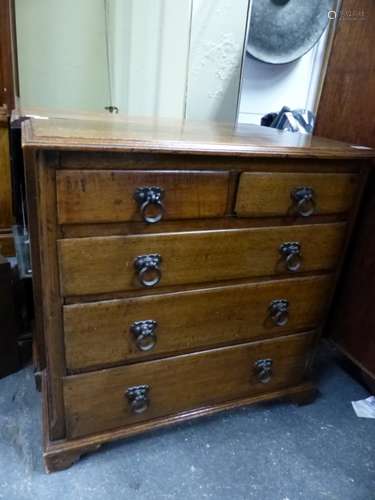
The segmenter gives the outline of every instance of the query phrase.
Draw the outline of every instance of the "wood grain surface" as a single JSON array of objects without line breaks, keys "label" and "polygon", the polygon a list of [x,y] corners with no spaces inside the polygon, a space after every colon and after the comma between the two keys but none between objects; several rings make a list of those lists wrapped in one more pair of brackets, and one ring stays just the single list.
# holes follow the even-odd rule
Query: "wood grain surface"
[{"label": "wood grain surface", "polygon": [[144,288],[139,282],[134,266],[135,257],[147,254],[159,254],[162,258],[161,269],[162,277],[158,287],[220,281],[224,280],[287,274],[285,260],[281,257],[279,249],[284,242],[297,241],[301,244],[303,259],[301,271],[329,270],[334,268],[344,243],[346,223],[335,223],[284,227],[258,228],[218,231],[207,231],[145,235],[67,239],[58,241],[62,294],[68,296],[108,293]]},{"label": "wood grain surface", "polygon": [[10,233],[1,233],[0,236],[0,252],[3,256],[8,257],[10,257],[15,256],[15,252],[14,239],[12,234]]},{"label": "wood grain surface", "polygon": [[[374,0],[343,0],[342,11],[345,15],[341,17],[335,37],[318,113],[316,129],[317,133],[336,139],[375,147],[375,32],[374,28],[375,4]],[[331,317],[326,330],[327,335],[333,337],[337,347],[359,367],[370,390],[375,384],[375,338],[374,334],[375,322],[374,302],[375,294],[375,264],[374,260],[375,242],[375,176],[371,173],[359,214],[343,273],[339,283],[338,292],[331,311]]]},{"label": "wood grain surface", "polygon": [[16,47],[15,10],[15,3],[11,0],[0,0],[0,108],[5,105],[7,114],[10,115],[15,106],[15,96],[19,95],[18,82],[18,69]]},{"label": "wood grain surface", "polygon": [[375,2],[371,0],[343,0],[340,17],[336,31],[317,116],[316,134],[347,142],[351,144],[359,144],[375,147],[375,32],[374,28],[375,10]]},{"label": "wood grain surface", "polygon": [[347,265],[343,272],[328,326],[328,331],[338,347],[356,363],[366,373],[375,381],[375,315],[374,311],[375,289],[375,199],[374,195],[375,189],[375,177],[371,176],[364,198],[360,213],[362,222],[357,226],[355,242],[348,257]]},{"label": "wood grain surface", "polygon": [[202,155],[249,157],[277,157],[354,158],[374,157],[374,151],[354,148],[346,144],[319,138],[305,134],[293,133],[255,125],[242,125],[223,124],[212,122],[189,122],[166,119],[147,119],[118,116],[93,115],[62,117],[53,117],[49,112],[49,119],[33,118],[23,123],[23,143],[25,147],[67,150],[118,151],[133,153],[197,154]]},{"label": "wood grain surface", "polygon": [[7,123],[0,123],[0,228],[9,228],[12,224],[12,205],[11,188],[10,165],[9,139],[8,132]]},{"label": "wood grain surface", "polygon": [[284,158],[255,156],[247,158],[239,157],[235,155],[231,156],[191,155],[187,153],[173,154],[156,153],[152,154],[126,153],[116,151],[110,152],[82,151],[67,151],[59,151],[61,170],[134,170],[209,171],[226,171],[239,172],[243,171],[256,172],[298,172],[335,173],[339,172],[346,173],[355,173],[359,171],[358,161],[348,158],[334,159],[336,158],[325,159],[310,157],[288,157]]},{"label": "wood grain surface", "polygon": [[164,192],[164,198],[162,202],[165,208],[163,220],[214,217],[221,217],[225,215],[228,197],[229,179],[229,172],[163,171],[146,172],[142,171],[64,171],[57,172],[57,198],[59,223],[63,224],[76,223],[134,221],[143,221],[139,206],[133,197],[137,188],[159,186]]},{"label": "wood grain surface", "polygon": [[354,201],[358,185],[359,176],[354,174],[302,173],[281,173],[261,172],[259,173],[241,173],[235,210],[238,216],[252,217],[257,216],[266,216],[289,215],[297,213],[296,206],[291,196],[295,188],[304,187],[313,188],[315,205],[314,214],[326,214],[345,213],[349,211]]},{"label": "wood grain surface", "polygon": [[[38,163],[32,166],[37,170],[35,179],[37,192],[33,191],[29,194],[37,197],[37,213],[32,213],[30,217],[35,217],[34,222],[38,226],[37,230],[33,227],[36,238],[35,244],[41,245],[38,248],[33,247],[33,252],[40,252],[40,260],[37,265],[40,281],[37,286],[39,293],[39,285],[42,290],[42,296],[37,295],[41,300],[41,304],[37,304],[37,308],[42,308],[42,314],[43,328],[48,370],[48,382],[51,389],[49,401],[50,426],[49,428],[50,438],[55,440],[65,437],[65,425],[62,378],[65,373],[64,344],[62,326],[62,299],[60,292],[56,242],[59,236],[59,231],[57,223],[56,202],[56,173],[57,155],[53,152],[43,152],[39,157]],[[30,190],[35,189],[31,185]]]},{"label": "wood grain surface", "polygon": [[217,218],[162,221],[156,224],[147,224],[143,222],[128,222],[89,224],[70,224],[61,226],[61,231],[63,238],[69,239],[73,238],[90,237],[97,237],[145,234],[156,234],[210,230],[228,230],[254,227],[279,227],[283,226],[319,224],[342,222],[346,222],[348,218],[347,214],[334,214],[332,215],[317,215],[312,218],[293,215],[281,217],[262,217],[245,217],[229,216]]},{"label": "wood grain surface", "polygon": [[[68,437],[72,438],[85,435],[171,414],[217,402],[239,398],[275,390],[297,384],[302,381],[306,363],[306,357],[314,335],[308,334],[300,334],[277,340],[247,344],[158,360],[68,377],[64,379],[64,395]],[[150,387],[150,404],[148,410],[141,414],[135,414],[131,412],[126,395],[127,388],[147,383]],[[260,383],[255,372],[255,362],[261,359],[273,359],[273,375],[270,382],[266,384]]]},{"label": "wood grain surface", "polygon": [[[64,306],[64,326],[66,361],[68,370],[79,370],[111,364],[140,360],[173,353],[178,353],[220,345],[246,341],[261,337],[270,338],[297,331],[306,331],[317,327],[326,313],[326,301],[333,282],[333,277],[330,275],[272,281],[196,290],[102,302]],[[137,346],[131,327],[134,321],[153,320],[157,322],[155,348],[148,352],[141,352]],[[270,315],[269,307],[271,302],[278,299],[289,300],[289,320],[285,326],[276,326]]]},{"label": "wood grain surface", "polygon": [[210,404],[197,408],[149,420],[138,422],[132,425],[126,425],[111,430],[99,432],[84,437],[54,441],[48,440],[48,424],[49,420],[48,407],[48,386],[45,375],[42,379],[43,383],[43,398],[44,446],[43,454],[46,471],[51,472],[66,469],[79,460],[81,456],[99,449],[103,444],[136,436],[143,433],[179,424],[197,419],[214,415],[220,412],[234,410],[246,405],[258,404],[273,400],[280,400],[298,405],[307,401],[312,402],[312,396],[316,395],[316,387],[309,381],[305,380],[301,383],[273,391],[260,393],[242,398]]}]

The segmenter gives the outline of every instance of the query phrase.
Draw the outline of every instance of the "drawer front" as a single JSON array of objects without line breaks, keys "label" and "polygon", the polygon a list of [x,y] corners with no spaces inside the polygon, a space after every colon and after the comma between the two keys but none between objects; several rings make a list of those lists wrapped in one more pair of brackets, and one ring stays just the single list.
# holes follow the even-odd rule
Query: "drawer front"
[{"label": "drawer front", "polygon": [[237,216],[246,217],[298,215],[305,216],[320,214],[338,214],[348,212],[352,206],[357,190],[359,176],[355,174],[303,173],[243,173],[240,178],[236,206]]},{"label": "drawer front", "polygon": [[313,334],[301,334],[276,340],[248,344],[142,363],[86,374],[72,376],[64,378],[64,398],[68,437],[77,437],[196,408],[207,405],[263,393],[297,384],[302,380],[305,369],[307,353],[312,345]]},{"label": "drawer front", "polygon": [[159,220],[186,219],[220,217],[225,216],[228,200],[228,186],[229,172],[185,171],[178,172],[172,171],[74,171],[64,170],[57,173],[57,192],[58,222],[62,224],[137,221],[147,220],[152,223]]},{"label": "drawer front", "polygon": [[318,326],[324,315],[328,297],[333,282],[332,275],[300,278],[182,292],[95,303],[64,306],[64,316],[66,359],[68,369],[73,371],[146,358],[153,355],[164,355],[220,345],[226,343],[248,341],[258,337],[275,337],[289,332],[310,330]]},{"label": "drawer front", "polygon": [[[98,294],[148,288],[155,286],[168,286],[190,284],[284,274],[297,274],[288,270],[288,266],[303,271],[329,270],[334,268],[343,246],[346,229],[346,223],[308,225],[244,229],[127,236],[66,239],[58,241],[62,293],[67,296]],[[281,246],[288,242],[298,242],[297,248],[282,247],[285,252],[281,253]],[[291,255],[300,248],[301,260],[298,255]]]}]

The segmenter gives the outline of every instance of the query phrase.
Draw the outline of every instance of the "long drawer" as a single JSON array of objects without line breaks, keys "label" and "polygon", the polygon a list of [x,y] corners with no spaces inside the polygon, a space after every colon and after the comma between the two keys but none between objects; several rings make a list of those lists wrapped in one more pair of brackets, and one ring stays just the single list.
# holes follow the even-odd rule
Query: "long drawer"
[{"label": "long drawer", "polygon": [[[328,270],[334,268],[343,246],[346,229],[346,223],[309,225],[206,231],[106,237],[80,238],[59,240],[58,244],[62,294],[68,296],[100,294],[159,286],[168,286],[200,283],[293,273],[299,271],[309,271]],[[287,243],[297,243],[292,246]]]},{"label": "long drawer", "polygon": [[64,306],[64,325],[67,368],[72,371],[142,359],[157,355],[163,355],[216,346],[221,344],[248,341],[259,337],[270,338],[297,331],[307,331],[317,326],[324,315],[333,278],[329,275],[211,288],[93,303]]},{"label": "long drawer", "polygon": [[319,214],[336,214],[348,212],[352,206],[357,191],[359,176],[355,174],[311,173],[288,173],[266,172],[252,173],[248,172],[241,174],[236,203],[236,214],[242,217],[298,215],[307,216]]},{"label": "long drawer", "polygon": [[58,220],[60,224],[134,221],[139,221],[148,218],[152,221],[179,219],[220,217],[224,216],[227,208],[229,172],[191,171],[137,171],[63,170],[57,173],[57,196]]},{"label": "long drawer", "polygon": [[270,341],[246,344],[154,361],[150,361],[127,366],[67,377],[63,380],[65,409],[68,437],[78,437],[127,425],[208,405],[266,392],[298,384],[303,377],[306,365],[306,359],[314,337],[312,334],[301,334]]}]

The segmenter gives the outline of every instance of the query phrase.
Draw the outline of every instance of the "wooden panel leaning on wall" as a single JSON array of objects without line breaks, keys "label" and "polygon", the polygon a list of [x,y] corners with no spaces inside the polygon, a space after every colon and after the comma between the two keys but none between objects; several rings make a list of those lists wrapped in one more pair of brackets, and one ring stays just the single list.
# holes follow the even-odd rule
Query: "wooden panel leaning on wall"
[{"label": "wooden panel leaning on wall", "polygon": [[[317,120],[316,134],[343,141],[375,147],[375,32],[374,28],[375,16],[375,2],[371,0],[343,0],[340,19],[335,37],[320,104]],[[353,236],[346,267],[341,279],[337,299],[334,304],[327,333],[339,348],[346,355],[359,367],[370,390],[375,391],[375,342],[374,337],[375,313],[373,305],[375,300],[375,275],[373,258],[375,246],[375,175],[371,172],[368,186],[364,194],[364,198],[360,213],[360,219]]]},{"label": "wooden panel leaning on wall", "polygon": [[317,116],[316,135],[343,141],[353,144],[375,146],[375,32],[374,28],[375,16],[375,2],[371,0],[343,0],[341,11],[335,36]]},{"label": "wooden panel leaning on wall", "polygon": [[0,252],[7,257],[15,255],[14,242],[11,232],[11,226],[13,222],[12,215],[11,175],[10,168],[9,137],[9,118],[12,111],[15,107],[15,96],[18,95],[18,83],[17,58],[14,11],[14,0],[0,0]]},{"label": "wooden panel leaning on wall", "polygon": [[4,108],[0,108],[0,252],[5,256],[10,256],[15,255],[13,238],[11,233],[12,217],[12,205],[11,184],[10,161],[9,143],[8,118]]},{"label": "wooden panel leaning on wall", "polygon": [[[311,401],[316,391],[311,381],[311,365],[356,217],[357,210],[374,152],[316,138],[253,126],[157,122],[108,117],[79,119],[33,119],[23,124],[35,298],[40,331],[39,356],[47,360],[43,377],[45,462],[48,471],[66,468],[82,455],[106,442],[238,406],[282,397],[301,403]],[[335,200],[327,187],[335,178]],[[247,201],[251,195],[257,200],[254,206]],[[100,184],[104,179],[104,192],[100,197]]]},{"label": "wooden panel leaning on wall", "polygon": [[14,0],[0,0],[0,108],[5,107],[7,116],[10,115],[15,106],[15,96],[18,95],[18,73],[17,64],[15,27],[14,10]]}]

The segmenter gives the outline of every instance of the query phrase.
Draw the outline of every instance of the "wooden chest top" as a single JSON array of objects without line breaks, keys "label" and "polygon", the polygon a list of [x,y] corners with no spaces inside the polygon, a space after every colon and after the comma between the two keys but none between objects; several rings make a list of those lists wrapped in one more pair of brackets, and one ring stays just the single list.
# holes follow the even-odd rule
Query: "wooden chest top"
[{"label": "wooden chest top", "polygon": [[23,146],[40,149],[110,151],[148,153],[163,153],[205,155],[226,156],[231,155],[245,157],[300,157],[350,159],[357,158],[371,158],[375,156],[374,150],[361,146],[356,146],[303,134],[286,132],[255,125],[240,125],[222,124],[210,122],[193,122],[162,119],[153,119],[130,118],[91,114],[78,116],[74,118],[61,116],[51,118],[39,116],[27,121],[23,124]]}]

